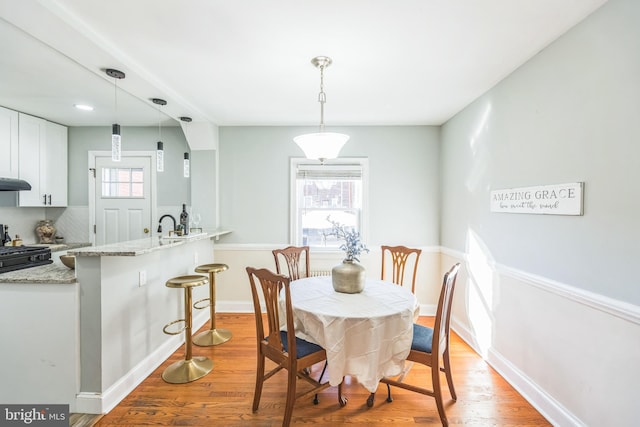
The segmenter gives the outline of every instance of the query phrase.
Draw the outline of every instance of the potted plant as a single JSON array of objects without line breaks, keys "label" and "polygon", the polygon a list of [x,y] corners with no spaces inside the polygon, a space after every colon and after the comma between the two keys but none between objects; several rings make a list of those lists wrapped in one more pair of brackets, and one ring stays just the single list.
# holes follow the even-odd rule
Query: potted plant
[{"label": "potted plant", "polygon": [[332,281],[334,289],[338,292],[349,293],[359,293],[364,289],[365,279],[365,270],[363,266],[359,264],[359,257],[362,252],[370,252],[366,245],[360,241],[360,234],[351,227],[347,227],[327,217],[327,221],[332,224],[332,230],[328,235],[344,240],[344,243],[339,248],[345,252],[345,257],[342,263],[332,268]]}]

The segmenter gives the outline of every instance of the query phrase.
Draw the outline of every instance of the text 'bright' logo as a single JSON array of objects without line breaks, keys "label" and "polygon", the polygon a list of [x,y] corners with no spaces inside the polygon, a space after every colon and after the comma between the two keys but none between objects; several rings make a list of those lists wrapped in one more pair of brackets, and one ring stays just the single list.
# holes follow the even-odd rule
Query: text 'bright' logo
[{"label": "text 'bright' logo", "polygon": [[66,425],[66,420],[68,419],[69,405],[50,405],[46,406],[18,405],[0,405],[4,413],[4,419],[0,419],[0,426],[30,425],[39,426],[51,426]]}]

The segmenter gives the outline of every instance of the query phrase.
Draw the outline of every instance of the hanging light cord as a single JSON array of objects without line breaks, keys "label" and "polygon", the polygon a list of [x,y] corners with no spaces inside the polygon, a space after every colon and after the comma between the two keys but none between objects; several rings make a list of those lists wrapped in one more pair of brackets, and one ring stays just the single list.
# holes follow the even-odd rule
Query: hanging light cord
[{"label": "hanging light cord", "polygon": [[320,120],[319,131],[321,134],[324,130],[324,105],[326,101],[326,95],[324,91],[324,69],[326,65],[322,64],[319,66],[320,70],[320,91],[318,97],[318,102],[320,102]]},{"label": "hanging light cord", "polygon": [[114,103],[115,119],[114,123],[118,123],[118,119],[117,102],[117,78],[114,78]]},{"label": "hanging light cord", "polygon": [[162,141],[161,130],[161,113],[160,106],[158,106],[158,119],[159,137],[159,141]]}]

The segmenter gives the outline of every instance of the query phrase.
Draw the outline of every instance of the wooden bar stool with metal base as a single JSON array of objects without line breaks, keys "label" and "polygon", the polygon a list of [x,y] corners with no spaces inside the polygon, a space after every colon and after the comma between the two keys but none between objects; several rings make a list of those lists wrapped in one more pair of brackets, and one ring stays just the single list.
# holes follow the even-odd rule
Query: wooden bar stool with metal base
[{"label": "wooden bar stool with metal base", "polygon": [[[215,306],[216,302],[215,291],[215,274],[227,270],[228,266],[226,264],[215,263],[211,264],[206,264],[196,267],[195,271],[198,273],[209,273],[209,289],[210,293],[209,298],[205,298],[194,303],[194,308],[201,309],[208,307],[210,308],[210,329],[199,333],[193,339],[193,343],[199,346],[212,346],[221,344],[227,341],[231,338],[232,334],[229,330],[216,328],[215,321]],[[199,304],[208,301],[208,305],[199,305]]]},{"label": "wooden bar stool with metal base", "polygon": [[[205,376],[213,369],[213,361],[206,357],[192,357],[192,342],[191,338],[192,332],[192,287],[201,286],[208,283],[207,277],[202,275],[188,275],[171,278],[166,282],[166,286],[172,288],[184,288],[184,312],[185,318],[176,320],[164,325],[163,332],[170,335],[176,335],[185,332],[185,355],[184,359],[174,363],[165,369],[162,375],[163,380],[169,383],[180,384],[193,381]],[[174,332],[167,331],[170,326],[180,322],[184,322],[184,326],[181,330]]]}]

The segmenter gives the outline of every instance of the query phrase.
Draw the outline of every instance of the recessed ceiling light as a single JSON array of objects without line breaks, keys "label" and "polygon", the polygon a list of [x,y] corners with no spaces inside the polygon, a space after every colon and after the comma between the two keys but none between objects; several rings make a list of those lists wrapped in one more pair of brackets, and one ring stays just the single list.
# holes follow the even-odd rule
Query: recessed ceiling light
[{"label": "recessed ceiling light", "polygon": [[88,111],[93,111],[94,108],[92,106],[81,104],[74,104],[74,107],[81,110]]}]

